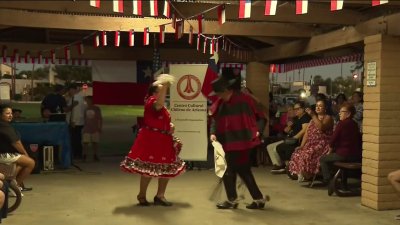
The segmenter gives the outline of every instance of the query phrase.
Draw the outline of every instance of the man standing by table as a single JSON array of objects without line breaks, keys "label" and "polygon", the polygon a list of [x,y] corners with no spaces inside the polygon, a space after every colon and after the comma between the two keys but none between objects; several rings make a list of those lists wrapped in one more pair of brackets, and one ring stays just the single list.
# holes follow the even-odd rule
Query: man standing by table
[{"label": "man standing by table", "polygon": [[84,102],[83,97],[80,93],[79,94],[80,90],[77,84],[72,84],[68,86],[66,99],[67,105],[69,110],[68,110],[66,118],[70,128],[71,143],[72,147],[73,159],[82,159],[82,131],[84,124]]}]

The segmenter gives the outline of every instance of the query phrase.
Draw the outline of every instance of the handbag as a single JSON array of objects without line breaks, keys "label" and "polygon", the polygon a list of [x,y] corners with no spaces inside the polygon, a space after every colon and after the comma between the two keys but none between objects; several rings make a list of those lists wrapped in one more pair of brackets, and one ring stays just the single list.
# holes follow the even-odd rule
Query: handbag
[{"label": "handbag", "polygon": [[284,139],[284,143],[288,145],[297,145],[298,141],[298,139],[294,138],[288,138],[290,137]]}]

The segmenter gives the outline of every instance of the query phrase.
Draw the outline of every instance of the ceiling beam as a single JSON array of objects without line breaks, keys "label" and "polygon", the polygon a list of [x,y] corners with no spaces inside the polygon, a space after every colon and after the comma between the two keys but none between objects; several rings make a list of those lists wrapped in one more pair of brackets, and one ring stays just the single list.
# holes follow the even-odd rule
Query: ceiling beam
[{"label": "ceiling beam", "polygon": [[[314,23],[323,24],[331,24],[354,25],[360,21],[364,20],[365,16],[358,12],[349,9],[345,9],[335,12],[331,12],[329,3],[325,4],[309,2],[308,13],[304,15],[296,15],[294,2],[289,1],[278,5],[276,16],[264,16],[265,5],[265,1],[261,4],[252,4],[251,18],[242,20],[238,18],[239,4],[226,4],[226,17],[228,21],[243,21],[272,22],[303,23],[314,24]],[[97,8],[91,7],[88,1],[0,1],[0,8],[48,11],[55,11],[59,13],[67,12],[72,13],[97,14],[107,14],[110,16],[132,16],[132,1],[124,1],[124,8],[125,12],[121,14],[112,12],[112,1],[101,1],[101,7]],[[213,1],[214,4],[185,2],[172,2],[174,6],[183,14],[184,18],[191,17],[217,6],[222,3],[230,3],[225,1]],[[206,19],[217,20],[217,8],[205,13]],[[144,16],[149,16],[150,11],[148,1],[143,1],[142,8]],[[159,4],[159,13],[161,14],[163,4]],[[232,2],[238,2],[237,0]]]},{"label": "ceiling beam", "polygon": [[255,40],[272,45],[279,45],[290,42],[291,41],[286,40],[282,38],[268,37],[261,37],[249,36],[248,38]]},{"label": "ceiling beam", "polygon": [[350,26],[334,31],[319,35],[314,36],[307,40],[299,40],[281,45],[255,51],[255,56],[257,60],[265,62],[290,58],[307,55],[352,44],[363,41],[365,37],[381,33],[391,35],[400,35],[400,28],[398,25],[400,22],[400,12],[389,16],[375,18],[355,26]]},{"label": "ceiling beam", "polygon": [[[70,50],[72,59],[108,60],[147,60],[152,61],[154,52],[153,47],[135,47],[127,48],[105,47],[97,48],[90,46],[85,46],[85,51],[83,55],[79,55],[77,47],[71,46]],[[161,61],[184,62],[206,62],[211,56],[208,54],[204,54],[193,49],[159,48]],[[64,58],[64,51],[63,46],[52,44],[24,43],[8,42],[0,42],[0,46],[7,46],[8,49],[18,49],[19,53],[24,53],[28,51],[35,57],[40,50],[44,57],[50,57],[50,49],[55,49],[56,57]],[[219,57],[220,62],[226,62],[247,63],[242,59],[236,58],[222,51],[221,50]],[[10,51],[8,54],[9,58],[14,53]]]},{"label": "ceiling beam", "polygon": [[[143,32],[145,27],[149,27],[150,32],[159,32],[159,25],[171,23],[171,19],[141,18],[111,17],[87,15],[72,15],[36,12],[8,9],[0,9],[0,25],[23,27],[58,28],[59,29],[84,30],[126,31],[133,29],[137,32]],[[269,36],[292,37],[308,37],[312,36],[314,29],[310,27],[302,25],[285,24],[279,23],[266,23],[243,22],[239,23],[233,22],[227,22],[220,27],[217,21],[205,21],[203,34],[227,35],[248,36]],[[197,29],[197,20],[190,20],[185,22],[184,30],[185,34],[190,32],[190,25],[191,23],[196,33]],[[170,26],[166,26],[165,33],[173,33],[176,31]]]}]

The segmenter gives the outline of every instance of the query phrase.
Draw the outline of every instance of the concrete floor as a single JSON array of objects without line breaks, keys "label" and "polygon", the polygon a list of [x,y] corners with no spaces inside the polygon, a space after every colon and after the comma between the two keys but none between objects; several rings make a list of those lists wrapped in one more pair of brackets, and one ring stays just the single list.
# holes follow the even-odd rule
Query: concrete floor
[{"label": "concrete floor", "polygon": [[[333,196],[328,196],[325,189],[312,189],[302,186],[295,181],[290,180],[284,175],[271,175],[266,168],[254,168],[256,179],[263,193],[271,196],[271,200],[264,210],[247,210],[244,205],[251,202],[246,190],[246,197],[236,210],[219,210],[215,208],[215,203],[208,199],[217,181],[216,177],[211,170],[190,171],[172,180],[168,188],[166,197],[175,205],[171,207],[152,206],[148,207],[136,207],[139,176],[120,172],[118,165],[122,157],[103,158],[100,163],[78,163],[83,173],[74,168],[64,171],[57,171],[32,175],[26,183],[35,189],[30,192],[26,192],[21,206],[2,223],[6,224],[25,225],[52,225],[56,224],[75,225],[86,225],[90,224],[103,225],[130,224],[166,224],[177,225],[250,224],[279,225],[300,224],[304,225],[345,224],[381,225],[398,224],[394,217],[400,211],[383,211],[379,212],[360,205],[360,197],[352,197],[344,198]],[[156,189],[155,179],[150,185],[147,199],[151,201]]]}]

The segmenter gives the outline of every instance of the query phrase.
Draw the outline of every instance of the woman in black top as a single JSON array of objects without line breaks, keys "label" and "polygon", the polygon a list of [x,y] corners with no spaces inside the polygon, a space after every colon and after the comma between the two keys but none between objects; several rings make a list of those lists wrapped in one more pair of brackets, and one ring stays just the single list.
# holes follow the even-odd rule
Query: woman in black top
[{"label": "woman in black top", "polygon": [[13,118],[12,114],[12,110],[11,106],[5,105],[0,105],[0,111],[1,115],[0,124],[0,163],[7,164],[16,163],[17,167],[17,177],[16,175],[17,184],[21,187],[23,186],[23,182],[30,174],[34,167],[35,163],[33,159],[29,157],[20,139],[20,136],[15,129],[11,126],[11,122]]}]

